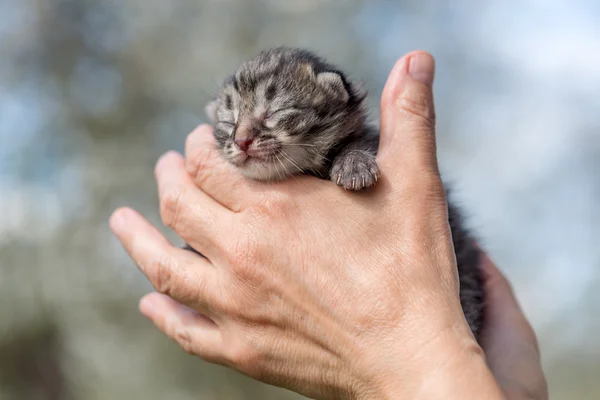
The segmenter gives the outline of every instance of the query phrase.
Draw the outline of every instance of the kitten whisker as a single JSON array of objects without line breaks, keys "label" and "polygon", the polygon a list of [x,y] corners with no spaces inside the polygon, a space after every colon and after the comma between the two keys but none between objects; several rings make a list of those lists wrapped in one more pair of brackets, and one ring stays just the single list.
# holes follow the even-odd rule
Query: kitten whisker
[{"label": "kitten whisker", "polygon": [[[281,162],[281,163],[285,170],[292,179],[298,180],[298,177],[291,171]],[[285,156],[284,152],[279,153],[288,161],[289,161],[293,163],[289,158]]]},{"label": "kitten whisker", "polygon": [[[275,168],[280,179],[280,180],[283,179],[280,171],[278,166],[276,164],[276,168]],[[275,156],[277,160],[281,165],[285,170],[285,167],[278,156],[279,155],[275,155]]]},{"label": "kitten whisker", "polygon": [[315,174],[317,176],[322,179],[325,179],[324,175],[320,172],[322,171],[316,170],[311,170],[311,172]]},{"label": "kitten whisker", "polygon": [[281,155],[287,160],[295,167],[297,168],[298,172],[302,172],[303,170],[302,168],[297,165],[285,151],[281,150]]},{"label": "kitten whisker", "polygon": [[281,165],[288,175],[297,180],[297,177],[290,171],[289,170],[281,160],[280,160],[278,156],[277,159]]},{"label": "kitten whisker", "polygon": [[332,160],[325,156],[321,154],[317,154],[323,161],[332,162]]}]

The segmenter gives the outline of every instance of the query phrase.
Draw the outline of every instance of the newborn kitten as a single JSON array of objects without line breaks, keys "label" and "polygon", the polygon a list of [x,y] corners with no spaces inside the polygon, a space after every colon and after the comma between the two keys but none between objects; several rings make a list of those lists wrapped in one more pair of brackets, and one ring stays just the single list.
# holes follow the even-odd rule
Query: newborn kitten
[{"label": "newborn kitten", "polygon": [[[379,172],[375,158],[379,142],[378,129],[367,124],[367,113],[364,106],[365,93],[347,79],[340,70],[306,50],[285,48],[276,48],[264,51],[254,58],[244,62],[234,74],[224,82],[219,98],[207,106],[207,113],[215,125],[214,136],[222,156],[249,178],[266,181],[282,180],[296,173],[306,173],[329,179],[345,189],[357,191],[375,185]],[[468,323],[477,338],[482,324],[482,285],[479,267],[479,253],[461,222],[457,209],[449,205],[449,219],[458,265],[461,304]]]}]

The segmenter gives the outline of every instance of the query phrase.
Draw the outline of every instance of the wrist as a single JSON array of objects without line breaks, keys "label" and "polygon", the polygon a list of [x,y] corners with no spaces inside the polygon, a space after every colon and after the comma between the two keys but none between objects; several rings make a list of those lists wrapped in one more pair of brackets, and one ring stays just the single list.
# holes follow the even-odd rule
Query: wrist
[{"label": "wrist", "polygon": [[404,362],[391,363],[388,356],[386,364],[376,369],[379,373],[371,375],[370,383],[366,385],[355,396],[356,400],[377,399],[460,399],[471,398],[500,399],[504,398],[498,385],[487,365],[483,351],[467,330],[465,335],[463,328],[457,329],[450,329],[423,347],[417,358]]},{"label": "wrist", "polygon": [[444,349],[440,349],[440,354],[436,357],[432,356],[429,364],[425,367],[428,372],[424,373],[414,398],[443,399],[464,399],[468,398],[479,399],[503,399],[504,397],[493,375],[487,365],[483,351],[473,338],[470,336],[453,343],[448,343]]}]

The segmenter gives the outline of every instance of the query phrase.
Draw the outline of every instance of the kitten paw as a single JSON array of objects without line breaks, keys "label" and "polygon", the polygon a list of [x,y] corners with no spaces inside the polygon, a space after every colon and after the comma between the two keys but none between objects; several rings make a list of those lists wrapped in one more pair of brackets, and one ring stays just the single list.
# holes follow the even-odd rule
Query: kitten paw
[{"label": "kitten paw", "polygon": [[330,180],[347,190],[358,191],[369,187],[373,185],[377,182],[379,175],[379,170],[376,161],[375,156],[367,152],[355,150],[348,153],[343,156],[335,159],[330,174]]}]

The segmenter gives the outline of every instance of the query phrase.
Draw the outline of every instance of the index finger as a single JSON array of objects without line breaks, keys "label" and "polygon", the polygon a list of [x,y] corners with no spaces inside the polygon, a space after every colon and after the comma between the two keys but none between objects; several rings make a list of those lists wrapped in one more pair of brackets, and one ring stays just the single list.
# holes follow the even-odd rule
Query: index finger
[{"label": "index finger", "polygon": [[185,154],[186,168],[197,186],[216,201],[235,212],[239,212],[254,194],[256,187],[261,184],[246,178],[233,166],[223,159],[217,150],[212,127],[208,125],[201,125],[186,137]]}]

